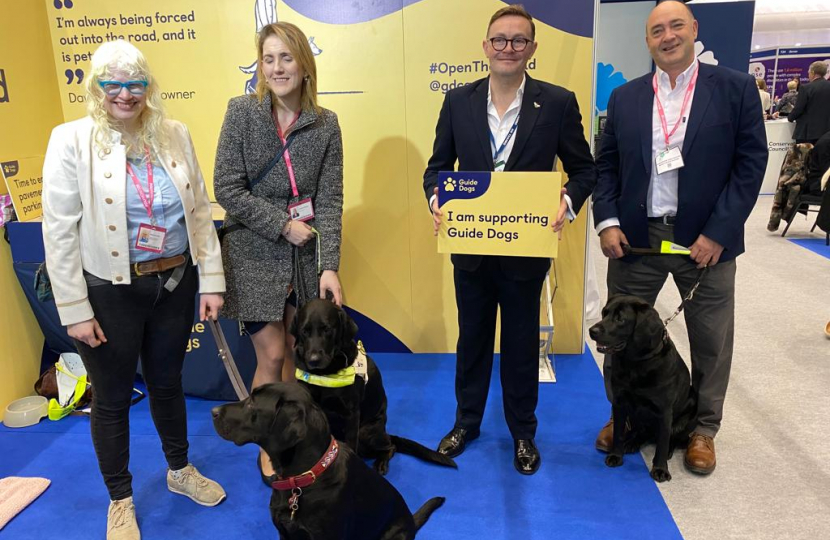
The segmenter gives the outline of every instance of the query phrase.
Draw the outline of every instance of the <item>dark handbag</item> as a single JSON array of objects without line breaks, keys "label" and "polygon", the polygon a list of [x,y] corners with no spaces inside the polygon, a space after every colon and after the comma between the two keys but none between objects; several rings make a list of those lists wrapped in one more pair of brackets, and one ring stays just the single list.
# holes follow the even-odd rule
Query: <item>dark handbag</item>
[{"label": "dark handbag", "polygon": [[[253,191],[254,187],[273,169],[282,158],[284,154],[288,149],[293,141],[295,133],[291,133],[288,138],[285,145],[281,151],[277,153],[271,161],[261,173],[255,178],[249,182],[249,191]],[[222,227],[217,232],[219,243],[221,244],[225,235],[236,230],[246,228],[242,223],[237,223],[228,227],[223,223]]]},{"label": "dark handbag", "polygon": [[34,287],[37,298],[41,302],[47,302],[54,299],[51,283],[45,262],[42,262],[39,266],[35,274],[34,281]]}]

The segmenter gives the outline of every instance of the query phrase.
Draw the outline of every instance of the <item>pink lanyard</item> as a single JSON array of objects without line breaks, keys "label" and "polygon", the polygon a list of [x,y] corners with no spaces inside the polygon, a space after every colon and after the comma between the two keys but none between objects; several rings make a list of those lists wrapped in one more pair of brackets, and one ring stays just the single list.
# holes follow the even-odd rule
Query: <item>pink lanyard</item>
[{"label": "pink lanyard", "polygon": [[[291,161],[287,146],[287,140],[283,132],[280,127],[276,111],[274,110],[272,114],[279,137],[283,145],[283,153],[291,184],[293,194],[294,198],[299,196],[298,188],[296,183],[294,170]],[[287,129],[290,129],[297,121],[300,115],[300,111],[299,110]]]},{"label": "pink lanyard", "polygon": [[149,149],[145,147],[147,174],[148,192],[146,195],[138,178],[129,162],[126,164],[128,172],[131,178],[142,203],[146,210],[149,218],[153,219],[154,182],[153,171]]},{"label": "pink lanyard", "polygon": [[665,136],[666,146],[668,149],[670,146],[670,139],[677,131],[681,123],[695,87],[699,69],[696,67],[686,91],[679,116],[671,132],[668,132],[667,119],[662,105],[659,98],[658,90],[657,73],[653,76],[653,89],[664,136]]}]

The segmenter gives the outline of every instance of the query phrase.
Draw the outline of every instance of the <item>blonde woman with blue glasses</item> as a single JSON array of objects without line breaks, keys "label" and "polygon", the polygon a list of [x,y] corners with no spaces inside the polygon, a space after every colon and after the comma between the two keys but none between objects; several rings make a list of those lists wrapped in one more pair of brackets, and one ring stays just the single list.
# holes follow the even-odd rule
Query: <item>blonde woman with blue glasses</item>
[{"label": "blonde woman with blue glasses", "polygon": [[159,86],[140,51],[122,40],[103,44],[94,54],[87,86],[88,117],[55,127],[48,146],[43,173],[43,233],[47,264],[60,320],[75,342],[95,391],[91,416],[92,439],[110,499],[107,528],[107,540],[135,540],[140,538],[132,496],[132,477],[129,471],[129,413],[131,393],[140,355],[152,413],[167,462],[167,488],[206,506],[214,506],[226,498],[224,490],[189,463],[185,402],[180,376],[195,311],[195,295],[200,293],[199,319],[216,318],[223,304],[225,282],[218,240],[213,224],[209,199],[187,127],[164,116]]}]

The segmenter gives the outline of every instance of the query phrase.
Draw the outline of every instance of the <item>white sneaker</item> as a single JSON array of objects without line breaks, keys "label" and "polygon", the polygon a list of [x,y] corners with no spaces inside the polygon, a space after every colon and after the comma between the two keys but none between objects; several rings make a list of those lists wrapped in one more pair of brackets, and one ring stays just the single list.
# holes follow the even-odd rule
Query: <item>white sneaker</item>
[{"label": "white sneaker", "polygon": [[107,540],[140,540],[141,537],[136,518],[135,509],[132,496],[128,498],[116,501],[111,501],[108,512],[107,521]]},{"label": "white sneaker", "polygon": [[212,507],[217,505],[226,498],[226,494],[222,487],[216,482],[202,476],[192,464],[188,464],[185,468],[174,472],[168,469],[167,478],[167,485],[169,490],[174,493],[185,495],[200,505]]}]

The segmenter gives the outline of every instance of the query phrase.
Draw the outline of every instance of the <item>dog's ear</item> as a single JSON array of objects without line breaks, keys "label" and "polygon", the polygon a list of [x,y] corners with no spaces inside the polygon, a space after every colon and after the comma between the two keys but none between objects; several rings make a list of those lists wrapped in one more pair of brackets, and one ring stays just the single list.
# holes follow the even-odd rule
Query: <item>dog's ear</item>
[{"label": "dog's ear", "polygon": [[341,331],[341,343],[352,342],[356,336],[358,331],[358,326],[343,308],[339,308],[339,319]]},{"label": "dog's ear", "polygon": [[306,438],[308,430],[306,422],[306,413],[305,408],[301,403],[295,402],[286,402],[279,413],[285,416],[285,429],[283,433],[284,437],[290,441],[300,441]]},{"label": "dog's ear", "polygon": [[659,315],[653,308],[646,303],[640,305],[635,305],[636,321],[632,339],[635,350],[639,352],[646,353],[655,349],[659,346],[663,339],[665,328]]},{"label": "dog's ear", "polygon": [[289,331],[292,336],[296,339],[298,338],[298,321],[300,317],[300,312],[298,309],[295,314],[290,325]]}]

